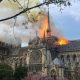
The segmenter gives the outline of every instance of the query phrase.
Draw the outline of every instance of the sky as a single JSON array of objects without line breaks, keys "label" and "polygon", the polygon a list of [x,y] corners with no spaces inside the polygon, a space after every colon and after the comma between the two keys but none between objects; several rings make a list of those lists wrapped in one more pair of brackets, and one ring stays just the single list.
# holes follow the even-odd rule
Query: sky
[{"label": "sky", "polygon": [[[62,7],[63,9],[64,10],[60,11],[60,8],[54,5],[50,5],[50,16],[53,22],[56,27],[64,37],[65,38],[69,40],[73,40],[80,39],[80,2],[77,0],[75,1],[77,2],[73,1],[72,0],[72,5],[69,7]],[[21,15],[17,17],[16,21],[16,25],[14,25],[15,19],[7,20],[9,21],[0,22],[0,40],[6,42],[13,44],[18,44],[22,43],[22,46],[27,46],[30,39],[34,39],[32,38],[36,36],[35,29],[38,25],[35,23],[36,24],[29,23],[24,26],[24,25],[21,24],[25,23],[26,17],[23,15]],[[0,3],[0,6],[3,6],[1,7],[0,8],[0,19],[8,17],[13,15],[17,13],[18,12],[20,12],[16,9],[10,9],[10,5],[9,7],[4,7],[2,3]]]},{"label": "sky", "polygon": [[80,2],[78,0],[74,0],[76,1],[73,1],[71,6],[69,7],[64,7],[62,11],[60,11],[60,8],[56,6],[51,5],[50,8],[50,14],[53,18],[54,23],[57,28],[59,29],[66,39],[71,40],[73,40],[80,39]]}]

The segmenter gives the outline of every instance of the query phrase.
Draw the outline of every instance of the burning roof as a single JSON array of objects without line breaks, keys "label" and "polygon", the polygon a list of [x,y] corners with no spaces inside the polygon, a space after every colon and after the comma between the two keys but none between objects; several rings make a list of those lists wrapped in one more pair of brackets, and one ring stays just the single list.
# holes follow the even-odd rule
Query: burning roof
[{"label": "burning roof", "polygon": [[80,51],[80,40],[72,40],[74,41],[70,41],[70,43],[65,45],[58,46],[59,52],[71,52]]},{"label": "burning roof", "polygon": [[56,45],[61,45],[59,46],[63,45],[66,45],[70,43],[70,41],[68,40],[63,38],[59,38],[57,42],[53,43]]},{"label": "burning roof", "polygon": [[[68,43],[64,44],[59,44],[58,42],[58,45],[54,44],[53,45],[48,42],[49,45],[48,45],[52,58],[52,60],[57,57],[58,57],[59,53],[73,52],[75,52],[80,51],[80,40],[75,40],[71,41],[65,40],[67,41],[63,41]],[[54,42],[52,41],[54,43],[61,41],[58,39],[58,40]]]},{"label": "burning roof", "polygon": [[52,58],[53,59],[58,56],[59,50],[59,46],[61,46],[66,45],[70,43],[70,41],[65,39],[66,38],[58,38],[55,34],[55,30],[51,29],[51,26],[48,20],[48,16],[46,16],[48,15],[44,16],[41,22],[41,24],[39,32],[39,37],[43,39],[43,42],[47,45],[45,45],[48,50],[50,50]]}]

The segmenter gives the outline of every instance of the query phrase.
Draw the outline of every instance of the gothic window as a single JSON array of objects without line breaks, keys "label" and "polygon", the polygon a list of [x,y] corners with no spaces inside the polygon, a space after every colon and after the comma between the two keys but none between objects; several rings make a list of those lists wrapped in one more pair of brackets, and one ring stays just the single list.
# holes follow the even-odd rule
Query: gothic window
[{"label": "gothic window", "polygon": [[67,60],[70,61],[70,55],[67,55]]},{"label": "gothic window", "polygon": [[77,60],[76,59],[76,55],[74,53],[73,57],[73,61]]},{"label": "gothic window", "polygon": [[61,59],[64,63],[64,55],[61,55]]},{"label": "gothic window", "polygon": [[41,63],[42,63],[42,54],[40,50],[33,50],[30,55],[30,64]]},{"label": "gothic window", "polygon": [[42,64],[38,64],[34,65],[35,64],[30,64],[29,67],[29,71],[41,71],[42,69]]},{"label": "gothic window", "polygon": [[0,51],[0,55],[4,54],[3,53],[1,49]]}]

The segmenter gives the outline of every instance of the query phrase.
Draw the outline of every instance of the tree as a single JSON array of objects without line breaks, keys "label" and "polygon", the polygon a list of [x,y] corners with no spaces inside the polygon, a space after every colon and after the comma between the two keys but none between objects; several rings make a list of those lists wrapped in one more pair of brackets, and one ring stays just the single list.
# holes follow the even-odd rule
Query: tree
[{"label": "tree", "polygon": [[14,74],[14,80],[20,80],[24,78],[26,75],[27,77],[27,67],[24,67],[20,66],[16,68]]},{"label": "tree", "polygon": [[0,80],[13,80],[13,71],[11,67],[9,65],[5,64],[0,64]]},{"label": "tree", "polygon": [[[39,3],[38,4],[28,8],[28,6],[26,8],[23,8],[23,6],[22,6],[23,10],[18,13],[12,16],[11,17],[5,18],[0,20],[0,21],[5,21],[5,20],[8,20],[16,17],[35,8],[39,8],[44,5],[55,4],[55,5],[64,5],[64,6],[70,6],[71,4],[69,0],[44,0],[44,2],[39,4]],[[14,2],[16,2],[21,5],[18,0],[13,0]],[[27,6],[28,4],[26,4]],[[20,0],[21,1],[21,0]],[[27,1],[27,0],[26,0]],[[29,1],[29,0],[28,0]]]}]

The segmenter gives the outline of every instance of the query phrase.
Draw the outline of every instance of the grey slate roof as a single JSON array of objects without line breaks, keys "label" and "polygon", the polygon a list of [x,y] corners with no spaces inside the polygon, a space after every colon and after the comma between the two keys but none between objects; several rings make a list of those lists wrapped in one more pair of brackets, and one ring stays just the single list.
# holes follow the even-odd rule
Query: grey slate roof
[{"label": "grey slate roof", "polygon": [[71,52],[76,51],[80,51],[80,40],[72,40],[74,41],[70,41],[70,43],[66,45],[58,46],[59,52],[68,52],[73,51]]}]

